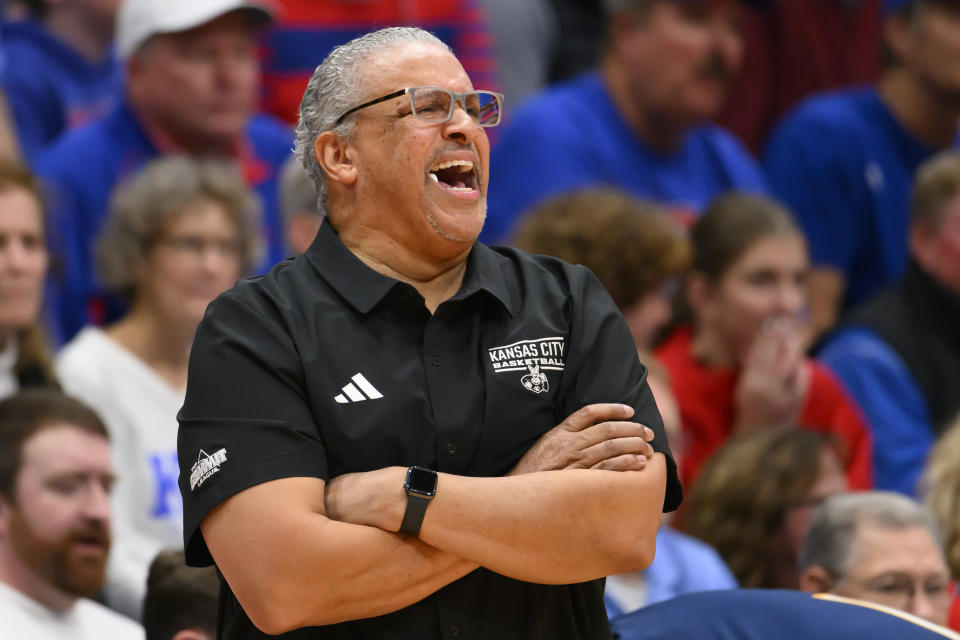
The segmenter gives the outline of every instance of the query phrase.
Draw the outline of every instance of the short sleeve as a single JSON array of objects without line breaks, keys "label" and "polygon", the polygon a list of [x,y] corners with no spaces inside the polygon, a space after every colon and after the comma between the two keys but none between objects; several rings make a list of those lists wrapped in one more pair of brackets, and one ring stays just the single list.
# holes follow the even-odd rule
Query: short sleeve
[{"label": "short sleeve", "polygon": [[790,118],[774,132],[764,158],[764,166],[770,186],[775,196],[788,206],[807,237],[812,263],[832,267],[849,274],[857,254],[860,225],[859,212],[855,204],[854,184],[848,172],[857,165],[855,160],[845,157],[857,148],[848,134],[842,131],[842,126],[823,115],[814,116],[803,111]]},{"label": "short sleeve", "polygon": [[325,447],[306,399],[302,367],[293,341],[281,317],[266,301],[255,304],[234,295],[239,288],[249,292],[258,285],[245,283],[211,303],[197,333],[191,353],[185,403],[179,414],[178,453],[180,468],[179,484],[184,506],[184,542],[188,563],[199,567],[213,562],[198,527],[209,510],[233,495],[258,484],[286,477],[313,477],[327,479]]},{"label": "short sleeve", "polygon": [[561,415],[566,416],[589,404],[617,402],[632,406],[635,411],[632,420],[643,424],[654,431],[653,449],[667,458],[667,485],[663,508],[664,512],[676,510],[682,500],[682,491],[675,462],[669,447],[662,419],[647,381],[647,369],[640,363],[635,343],[623,317],[608,293],[594,275],[584,267],[574,267],[580,276],[573,284],[580,290],[573,292],[575,306],[571,330],[570,348],[560,399]]}]

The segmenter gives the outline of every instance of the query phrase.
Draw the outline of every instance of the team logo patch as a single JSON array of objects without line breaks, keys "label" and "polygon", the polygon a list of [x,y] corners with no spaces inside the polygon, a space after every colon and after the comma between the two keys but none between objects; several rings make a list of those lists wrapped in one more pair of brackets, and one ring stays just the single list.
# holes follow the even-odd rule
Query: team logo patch
[{"label": "team logo patch", "polygon": [[225,447],[209,455],[201,449],[197,460],[191,468],[190,483],[192,492],[201,486],[206,480],[220,471],[220,466],[227,461],[227,453]]},{"label": "team logo patch", "polygon": [[509,345],[494,347],[487,350],[494,373],[523,372],[519,382],[526,389],[537,394],[548,392],[551,386],[546,371],[563,371],[565,364],[565,343],[563,337],[551,337],[539,339],[518,341]]}]

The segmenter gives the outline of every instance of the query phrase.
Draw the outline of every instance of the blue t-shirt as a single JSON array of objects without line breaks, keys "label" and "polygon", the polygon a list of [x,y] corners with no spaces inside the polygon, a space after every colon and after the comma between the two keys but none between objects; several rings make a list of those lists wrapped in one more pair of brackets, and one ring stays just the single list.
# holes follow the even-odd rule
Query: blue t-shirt
[{"label": "blue t-shirt", "polygon": [[918,481],[935,438],[931,420],[924,395],[918,383],[898,353],[874,331],[866,327],[852,326],[840,330],[830,337],[818,354],[818,359],[832,369],[863,410],[868,420],[875,445],[873,457],[876,488],[897,491],[909,495],[916,495]]},{"label": "blue t-shirt", "polygon": [[774,194],[792,210],[808,239],[812,262],[834,268],[846,276],[846,289],[841,307],[846,309],[868,298],[900,277],[906,268],[910,188],[916,168],[935,152],[912,136],[896,119],[874,88],[859,88],[815,97],[802,104],[779,125],[771,137],[764,160],[767,177]]},{"label": "blue t-shirt", "polygon": [[[86,324],[100,324],[117,319],[124,311],[122,305],[105,293],[96,274],[94,256],[96,241],[108,213],[109,198],[115,185],[129,177],[149,161],[160,155],[127,104],[122,101],[109,115],[65,135],[38,158],[36,169],[52,191],[49,240],[54,261],[51,265],[48,292],[48,306],[57,342],[66,342]],[[266,251],[264,259],[255,271],[266,272],[272,265],[286,257],[283,230],[278,207],[278,173],[291,152],[294,136],[289,128],[265,116],[256,116],[248,123],[245,143],[251,156],[242,168],[250,186],[254,188],[263,205],[263,238]]]},{"label": "blue t-shirt", "polygon": [[111,51],[102,61],[91,61],[49,33],[41,23],[31,20],[2,24],[3,44],[6,60],[2,82],[13,117],[19,145],[28,163],[33,163],[40,152],[64,132],[107,114],[122,96],[122,75],[120,66]]},{"label": "blue t-shirt", "polygon": [[492,153],[490,172],[487,221],[480,239],[488,244],[507,240],[518,217],[545,199],[577,189],[605,185],[617,187],[640,197],[661,202],[690,218],[695,217],[717,195],[733,189],[763,193],[767,191],[762,173],[753,159],[731,134],[715,126],[703,126],[690,131],[677,151],[665,153],[651,149],[640,140],[618,112],[598,72],[590,72],[528,100],[515,114],[506,114],[509,121]]},{"label": "blue t-shirt", "polygon": [[[655,559],[649,567],[642,572],[646,589],[645,606],[668,600],[683,594],[720,589],[737,589],[738,582],[717,552],[711,547],[698,539],[667,526],[662,526],[657,530]],[[608,578],[604,599],[608,617],[612,619],[627,612],[625,605],[618,597]]]},{"label": "blue t-shirt", "polygon": [[644,608],[611,621],[614,640],[800,640],[819,639],[842,640],[886,639],[907,640],[942,640],[946,638],[959,639],[960,635],[905,613],[884,608],[874,604],[827,595],[781,590],[739,589],[690,594]]}]

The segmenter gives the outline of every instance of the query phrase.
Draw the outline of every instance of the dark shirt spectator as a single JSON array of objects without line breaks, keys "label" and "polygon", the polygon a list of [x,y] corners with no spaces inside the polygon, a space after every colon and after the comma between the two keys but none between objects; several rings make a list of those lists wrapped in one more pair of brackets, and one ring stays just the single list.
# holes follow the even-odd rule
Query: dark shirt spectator
[{"label": "dark shirt spectator", "polygon": [[172,549],[158,553],[150,564],[143,607],[143,622],[147,640],[214,640],[217,636],[217,612],[219,581],[214,567],[197,568],[188,567],[182,550]]},{"label": "dark shirt spectator", "polygon": [[877,487],[915,495],[918,479],[933,443],[960,413],[960,254],[960,153],[947,152],[923,164],[917,173],[913,193],[909,244],[911,260],[905,274],[898,283],[850,313],[839,330],[829,338],[818,356],[835,372],[866,413],[875,442],[897,442],[898,446],[878,448],[873,452]]},{"label": "dark shirt spectator", "polygon": [[308,252],[275,267],[266,277],[244,281],[211,303],[193,346],[178,442],[188,563],[216,563],[225,580],[221,600],[221,636],[235,640],[289,632],[289,638],[474,636],[493,637],[610,638],[600,576],[641,569],[650,563],[661,513],[680,504],[679,484],[656,407],[625,323],[607,294],[587,269],[509,249],[498,252],[476,242],[484,219],[490,148],[484,129],[499,122],[500,96],[474,88],[463,68],[441,40],[417,28],[387,28],[336,48],[313,75],[303,99],[296,151],[321,196],[328,215]]}]

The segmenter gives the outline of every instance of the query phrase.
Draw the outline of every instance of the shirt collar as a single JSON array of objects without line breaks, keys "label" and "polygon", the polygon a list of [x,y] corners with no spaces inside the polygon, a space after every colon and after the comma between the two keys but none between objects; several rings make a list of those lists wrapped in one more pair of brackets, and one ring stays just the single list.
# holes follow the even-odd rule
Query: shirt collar
[{"label": "shirt collar", "polygon": [[[325,218],[314,241],[305,253],[306,258],[322,278],[356,309],[365,314],[370,312],[399,282],[372,269],[364,263],[340,241],[339,237],[327,218]],[[466,271],[460,290],[453,296],[453,300],[465,299],[480,291],[485,291],[500,303],[512,317],[513,305],[501,268],[502,257],[494,251],[482,244],[475,243],[468,257]]]}]

